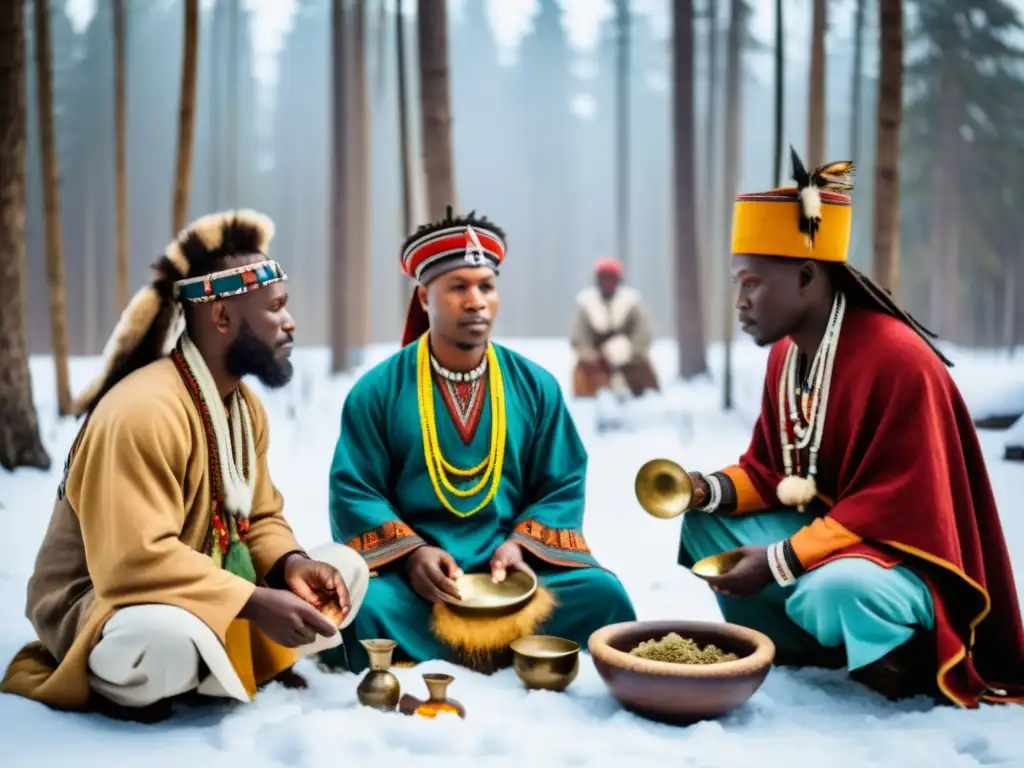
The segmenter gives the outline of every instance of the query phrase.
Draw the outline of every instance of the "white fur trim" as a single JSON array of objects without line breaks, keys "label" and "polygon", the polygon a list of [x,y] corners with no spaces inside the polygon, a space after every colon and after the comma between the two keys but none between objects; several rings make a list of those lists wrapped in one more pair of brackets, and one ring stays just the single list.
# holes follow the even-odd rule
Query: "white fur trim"
[{"label": "white fur trim", "polygon": [[185,331],[186,323],[183,310],[180,304],[175,303],[172,310],[173,314],[165,338],[162,350],[162,354],[165,356],[169,355],[177,345],[179,339]]},{"label": "white fur trim", "polygon": [[602,355],[609,365],[614,368],[622,367],[630,362],[633,356],[633,346],[628,337],[621,333],[613,336],[606,341],[601,347],[601,351]]},{"label": "white fur trim", "polygon": [[592,330],[598,335],[621,330],[625,325],[631,311],[642,303],[642,298],[638,291],[628,286],[619,286],[610,300],[606,301],[596,287],[590,287],[580,292],[577,297],[577,302],[582,309]]},{"label": "white fur trim", "polygon": [[[243,395],[237,389],[231,396],[229,424],[228,414],[218,405],[222,402],[219,392],[203,357],[187,334],[182,339],[182,353],[194,376],[204,399],[207,404],[212,426],[217,442],[226,506],[229,512],[246,519],[251,512],[254,493],[256,468],[252,420]],[[237,462],[232,446],[232,438],[240,450]],[[246,480],[242,469],[247,465],[251,476]],[[243,460],[242,450],[249,458]]]},{"label": "white fur trim", "polygon": [[184,253],[179,242],[176,240],[166,247],[164,254],[180,273],[182,277],[187,277],[190,267],[188,260]]},{"label": "white fur trim", "polygon": [[115,358],[126,350],[135,347],[148,330],[160,310],[160,298],[154,286],[147,286],[137,291],[123,311],[111,336],[105,346],[102,353],[105,363],[105,369],[109,370]]}]

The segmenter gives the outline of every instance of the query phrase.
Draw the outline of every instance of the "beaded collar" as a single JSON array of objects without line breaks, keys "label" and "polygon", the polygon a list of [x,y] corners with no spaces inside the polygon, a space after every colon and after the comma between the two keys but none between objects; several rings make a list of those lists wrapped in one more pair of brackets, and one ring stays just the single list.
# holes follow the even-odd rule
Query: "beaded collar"
[{"label": "beaded collar", "polygon": [[447,380],[453,382],[474,382],[480,379],[487,369],[487,357],[486,355],[478,366],[467,372],[460,372],[452,371],[440,365],[435,358],[431,354],[430,359],[431,366],[435,373]]}]

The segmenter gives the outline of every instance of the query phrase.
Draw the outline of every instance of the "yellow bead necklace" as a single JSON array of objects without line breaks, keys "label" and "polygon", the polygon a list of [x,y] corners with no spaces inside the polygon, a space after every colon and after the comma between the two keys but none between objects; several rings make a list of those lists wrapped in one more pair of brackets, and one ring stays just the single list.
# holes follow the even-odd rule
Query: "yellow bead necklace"
[{"label": "yellow bead necklace", "polygon": [[[434,407],[433,384],[430,361],[429,333],[425,333],[418,342],[417,357],[417,388],[419,412],[426,465],[436,496],[449,511],[459,517],[466,518],[478,512],[493,500],[500,483],[504,458],[506,434],[506,416],[503,383],[500,368],[493,345],[488,343],[486,354],[488,365],[488,385],[491,408],[491,435],[488,456],[478,465],[469,469],[455,467],[444,458],[439,441]],[[445,496],[445,489],[456,497],[467,498],[481,492],[489,482],[490,486],[486,496],[475,508],[466,512],[458,511]],[[484,472],[472,488],[462,490],[455,487],[448,478],[448,474],[464,478],[472,477]]]}]

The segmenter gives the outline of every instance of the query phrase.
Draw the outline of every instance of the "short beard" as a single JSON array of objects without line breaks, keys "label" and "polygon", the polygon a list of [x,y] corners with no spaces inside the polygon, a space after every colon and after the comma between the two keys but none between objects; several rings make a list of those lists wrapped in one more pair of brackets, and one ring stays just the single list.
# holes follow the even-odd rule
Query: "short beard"
[{"label": "short beard", "polygon": [[227,371],[231,376],[240,379],[247,375],[254,375],[266,388],[277,389],[289,383],[293,375],[293,366],[289,358],[277,359],[274,348],[257,338],[251,331],[247,323],[243,322],[238,335],[225,351],[225,364]]}]

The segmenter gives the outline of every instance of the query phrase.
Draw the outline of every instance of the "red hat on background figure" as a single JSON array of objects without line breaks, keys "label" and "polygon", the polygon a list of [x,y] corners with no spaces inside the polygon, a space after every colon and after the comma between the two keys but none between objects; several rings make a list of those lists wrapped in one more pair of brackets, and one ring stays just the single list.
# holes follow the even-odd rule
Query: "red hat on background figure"
[{"label": "red hat on background figure", "polygon": [[598,260],[595,266],[595,275],[600,276],[604,275],[613,276],[621,279],[624,274],[623,264],[617,259],[609,257],[605,257]]}]

